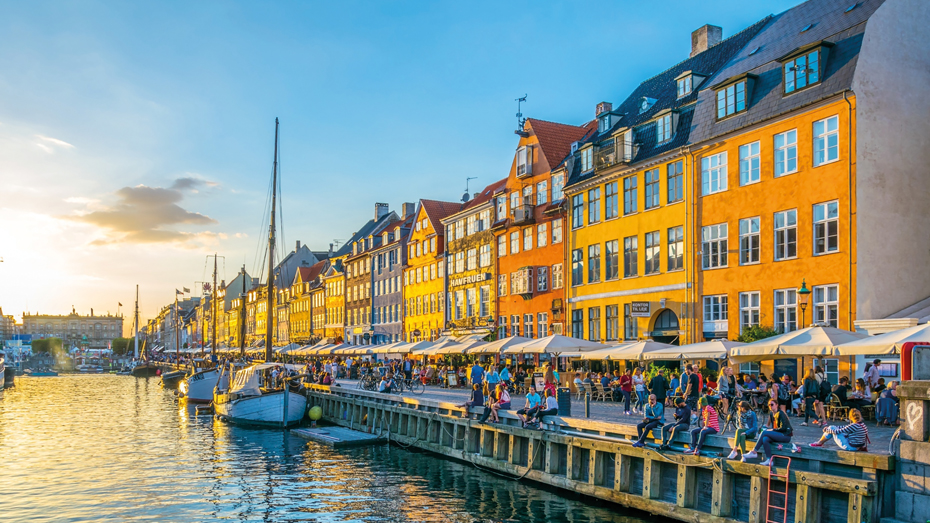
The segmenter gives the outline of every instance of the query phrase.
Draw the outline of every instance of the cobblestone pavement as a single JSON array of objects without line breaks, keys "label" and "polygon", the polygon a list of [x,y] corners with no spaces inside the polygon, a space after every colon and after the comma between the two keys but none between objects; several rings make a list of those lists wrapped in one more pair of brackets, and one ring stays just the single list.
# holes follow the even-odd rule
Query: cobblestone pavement
[{"label": "cobblestone pavement", "polygon": [[[590,401],[590,420],[635,425],[643,420],[641,414],[624,415],[621,402]],[[463,404],[469,397],[469,390],[464,388],[449,389],[432,386],[428,386],[423,394],[405,393],[403,396],[457,404]],[[866,421],[871,441],[869,452],[884,454],[889,454],[889,442],[896,428],[876,426],[876,421]],[[806,427],[799,425],[804,419],[791,417],[791,421],[794,432],[793,443],[805,446],[809,443],[818,439],[822,433],[822,428],[812,424]],[[584,399],[576,399],[573,393],[571,417],[585,420]],[[525,400],[523,395],[513,394],[511,403],[514,410],[522,408]],[[340,385],[354,388],[357,382],[345,380],[339,380]],[[672,420],[673,409],[666,408],[666,420]],[[849,422],[838,420],[828,422],[833,425],[844,425]],[[836,448],[832,442],[826,444],[827,448]],[[732,428],[725,436],[733,437]]]}]

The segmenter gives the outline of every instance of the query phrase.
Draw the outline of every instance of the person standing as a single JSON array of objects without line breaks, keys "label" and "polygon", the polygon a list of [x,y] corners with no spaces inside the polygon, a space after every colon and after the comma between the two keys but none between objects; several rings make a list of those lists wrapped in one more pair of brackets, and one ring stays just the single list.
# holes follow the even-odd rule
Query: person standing
[{"label": "person standing", "polygon": [[864,375],[864,380],[869,389],[872,390],[878,385],[878,381],[880,377],[880,372],[879,367],[881,364],[881,359],[874,359],[872,364],[869,368]]},{"label": "person standing", "polygon": [[471,369],[470,374],[471,384],[481,384],[484,380],[484,376],[485,372],[482,366],[477,362],[476,362]]},{"label": "person standing", "polygon": [[820,423],[820,419],[815,411],[815,405],[820,395],[820,386],[815,377],[813,370],[808,369],[802,383],[804,404],[804,420],[800,426],[807,426],[810,419],[813,415],[815,425]]},{"label": "person standing", "polygon": [[639,412],[643,412],[647,401],[647,393],[645,385],[645,380],[642,372],[642,368],[638,367],[634,371],[632,379],[634,388],[637,395],[637,405],[635,410]]},{"label": "person standing", "polygon": [[683,383],[683,395],[688,406],[692,411],[692,412],[696,410],[701,387],[699,378],[692,365],[688,364],[686,367],[686,372],[685,376],[687,377],[686,383]]},{"label": "person standing", "polygon": [[648,388],[651,393],[655,396],[658,402],[664,405],[666,402],[669,388],[669,384],[665,376],[665,368],[659,368],[658,372],[650,381]]},{"label": "person standing", "polygon": [[626,415],[630,415],[630,403],[632,391],[632,371],[628,368],[619,380],[621,393],[624,399],[624,412]]}]

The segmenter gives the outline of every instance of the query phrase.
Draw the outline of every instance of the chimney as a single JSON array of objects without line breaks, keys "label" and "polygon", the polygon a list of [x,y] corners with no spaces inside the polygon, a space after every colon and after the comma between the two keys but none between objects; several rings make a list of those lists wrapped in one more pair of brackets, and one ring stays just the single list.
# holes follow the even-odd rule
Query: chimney
[{"label": "chimney", "polygon": [[335,244],[331,243],[329,245],[329,252],[330,258],[333,254],[333,251],[334,245]]},{"label": "chimney", "polygon": [[298,239],[296,242],[296,245],[295,252],[299,251],[301,247],[301,243]]},{"label": "chimney", "polygon": [[710,48],[719,43],[722,39],[722,28],[720,27],[707,24],[692,32],[691,36],[692,50],[690,58]]},{"label": "chimney", "polygon": [[405,219],[411,216],[413,216],[416,211],[416,205],[413,203],[402,203],[402,214],[403,214],[402,218]]},{"label": "chimney", "polygon": [[600,115],[605,112],[610,112],[612,109],[612,104],[609,102],[600,102],[596,107],[596,117]]},{"label": "chimney", "polygon": [[375,221],[381,220],[381,218],[389,213],[389,205],[385,203],[375,203]]}]

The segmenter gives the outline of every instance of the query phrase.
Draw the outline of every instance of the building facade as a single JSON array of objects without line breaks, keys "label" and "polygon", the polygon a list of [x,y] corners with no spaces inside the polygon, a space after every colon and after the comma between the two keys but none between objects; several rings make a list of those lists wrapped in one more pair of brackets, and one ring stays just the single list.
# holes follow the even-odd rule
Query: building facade
[{"label": "building facade", "polygon": [[92,308],[89,315],[80,315],[74,311],[67,315],[56,315],[23,313],[23,334],[31,335],[33,339],[60,338],[66,349],[75,348],[102,350],[109,348],[111,340],[123,336],[123,315],[95,315]]},{"label": "building facade", "polygon": [[373,330],[371,320],[371,307],[372,303],[371,288],[372,283],[371,266],[371,250],[376,238],[371,235],[357,240],[353,245],[353,252],[345,260],[346,274],[346,325],[345,338],[346,342],[356,345],[370,344]]},{"label": "building facade", "polygon": [[564,293],[565,221],[564,202],[565,169],[561,166],[573,144],[592,132],[593,126],[572,126],[528,118],[518,133],[520,138],[504,192],[495,196],[496,221],[492,227],[496,235],[498,336],[544,337],[550,334],[562,334],[565,317]]},{"label": "building facade", "polygon": [[404,204],[404,218],[387,226],[381,233],[380,245],[371,251],[372,267],[372,344],[383,344],[401,341],[404,334],[403,311],[403,277],[406,260],[407,239],[412,228],[415,215],[413,204]]}]

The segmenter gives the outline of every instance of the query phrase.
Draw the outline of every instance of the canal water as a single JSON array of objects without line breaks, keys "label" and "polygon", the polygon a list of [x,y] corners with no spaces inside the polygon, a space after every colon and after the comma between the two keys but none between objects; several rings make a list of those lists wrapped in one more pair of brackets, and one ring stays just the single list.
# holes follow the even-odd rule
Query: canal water
[{"label": "canal water", "polygon": [[574,498],[528,483],[504,478],[468,465],[389,445],[336,451],[278,430],[245,429],[194,415],[193,410],[161,387],[159,379],[109,375],[77,375],[45,378],[17,378],[16,387],[0,394],[0,522],[144,521],[171,522],[221,521],[410,522],[606,522],[639,523],[659,521],[619,507],[607,507],[586,498]]}]

